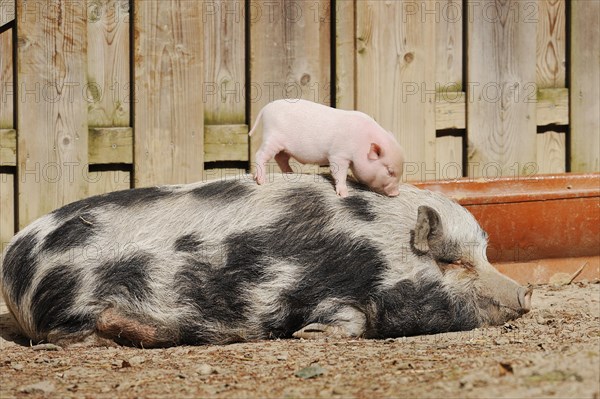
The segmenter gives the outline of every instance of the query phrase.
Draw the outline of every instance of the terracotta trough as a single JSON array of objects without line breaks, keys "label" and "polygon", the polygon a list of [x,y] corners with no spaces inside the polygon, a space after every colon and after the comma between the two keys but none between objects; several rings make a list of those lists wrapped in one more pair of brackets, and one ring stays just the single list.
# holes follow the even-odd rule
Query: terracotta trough
[{"label": "terracotta trough", "polygon": [[521,283],[544,283],[552,281],[562,281],[573,275],[583,266],[581,273],[576,277],[575,281],[583,279],[594,280],[600,278],[600,173],[586,174],[543,175],[532,177],[485,179],[464,179],[449,181],[423,182],[415,185],[434,191],[442,192],[455,199],[472,212],[489,236],[488,258],[501,271]]}]

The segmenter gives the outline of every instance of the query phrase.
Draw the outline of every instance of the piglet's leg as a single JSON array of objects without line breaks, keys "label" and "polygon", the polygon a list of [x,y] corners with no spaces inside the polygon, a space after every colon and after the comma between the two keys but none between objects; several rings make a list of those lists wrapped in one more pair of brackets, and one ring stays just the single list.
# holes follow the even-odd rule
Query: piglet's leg
[{"label": "piglet's leg", "polygon": [[330,159],[330,169],[335,182],[336,193],[343,198],[348,196],[348,189],[346,183],[347,175],[349,166],[349,162],[344,160],[340,160]]},{"label": "piglet's leg", "polygon": [[290,166],[289,164],[290,156],[289,154],[283,151],[281,151],[275,155],[275,159],[278,165],[283,173],[293,173],[293,171]]},{"label": "piglet's leg", "polygon": [[267,162],[273,158],[277,154],[284,150],[281,145],[277,144],[276,140],[273,139],[271,135],[265,132],[263,138],[263,142],[256,154],[256,169],[254,179],[259,185],[264,184],[266,180],[266,176],[267,172],[266,167]]}]

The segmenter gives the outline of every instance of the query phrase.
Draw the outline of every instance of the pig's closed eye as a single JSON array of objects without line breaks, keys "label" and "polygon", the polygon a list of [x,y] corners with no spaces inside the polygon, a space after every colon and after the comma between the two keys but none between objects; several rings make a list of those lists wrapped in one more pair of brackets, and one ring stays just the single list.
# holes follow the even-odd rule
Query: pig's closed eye
[{"label": "pig's closed eye", "polygon": [[393,171],[389,169],[388,170],[388,175],[392,177],[396,176],[395,175],[394,171]]},{"label": "pig's closed eye", "polygon": [[463,269],[467,271],[474,271],[474,266],[468,262],[466,262],[460,259],[439,259],[437,262],[439,267],[444,271],[450,270]]}]

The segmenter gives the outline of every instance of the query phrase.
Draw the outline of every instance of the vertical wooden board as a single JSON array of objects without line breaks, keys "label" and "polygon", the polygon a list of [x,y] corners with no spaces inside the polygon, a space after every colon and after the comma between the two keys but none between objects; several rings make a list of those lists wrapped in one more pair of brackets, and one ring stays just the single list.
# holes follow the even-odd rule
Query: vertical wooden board
[{"label": "vertical wooden board", "polygon": [[15,233],[14,216],[14,174],[0,174],[0,254],[2,254],[8,243],[14,234]]},{"label": "vertical wooden board", "polygon": [[130,126],[130,67],[129,2],[125,0],[86,0],[88,20],[87,31],[88,36],[87,69],[87,82],[83,92],[84,98],[88,107],[88,125],[96,127],[117,126]]},{"label": "vertical wooden board", "polygon": [[12,37],[13,31],[10,29],[0,33],[0,129],[5,128],[14,128],[13,102],[14,100],[13,75],[13,56]]},{"label": "vertical wooden board", "polygon": [[202,2],[202,10],[204,33],[204,84],[203,88],[204,116],[205,124],[242,124],[246,122],[245,108],[245,22],[244,13],[245,1],[235,0],[221,0],[223,1]]},{"label": "vertical wooden board", "polygon": [[436,137],[436,180],[453,180],[463,177],[462,155],[463,151],[463,137],[448,136]]},{"label": "vertical wooden board", "polygon": [[48,3],[39,1],[19,2],[17,12],[20,17],[17,26],[18,48],[18,79],[19,85],[17,174],[19,210],[19,228],[23,227],[36,218],[58,207],[87,196],[87,184],[84,178],[88,165],[88,140],[87,111],[85,103],[81,98],[81,88],[85,83],[86,61],[86,13],[79,2]]},{"label": "vertical wooden board", "polygon": [[[308,2],[296,2],[251,0],[250,7],[250,75],[250,94],[247,99],[250,103],[250,126],[252,126],[261,108],[269,102],[283,98],[301,98],[329,105],[331,88],[330,69],[330,17],[329,0],[320,0]],[[252,162],[262,140],[262,130],[258,129],[251,137],[250,145]]]},{"label": "vertical wooden board", "polygon": [[538,15],[536,57],[537,55],[536,72],[536,81],[538,88],[558,88],[565,87],[566,61],[566,13],[565,0],[538,0],[537,4],[539,9]]},{"label": "vertical wooden board", "polygon": [[463,18],[465,14],[462,4],[462,0],[435,0],[436,34],[436,57],[435,80],[437,87],[437,91],[448,92],[462,92],[463,55]]},{"label": "vertical wooden board", "polygon": [[335,103],[336,108],[352,110],[356,108],[355,88],[356,78],[355,64],[356,62],[356,23],[355,19],[356,1],[352,0],[343,0],[335,2],[335,21],[336,33],[335,42],[336,60],[335,71],[336,93]]},{"label": "vertical wooden board", "polygon": [[89,196],[98,195],[115,191],[129,189],[131,181],[131,175],[129,171],[105,171],[91,172],[88,174],[89,190]]},{"label": "vertical wooden board", "polygon": [[405,150],[406,158],[404,175],[407,180],[436,179],[435,162],[435,17],[424,17],[426,2],[388,2],[374,0],[357,2],[357,84],[356,89],[357,109],[371,115],[377,122],[396,136]]},{"label": "vertical wooden board", "polygon": [[203,112],[202,92],[203,70],[203,32],[201,10],[202,2],[181,0],[172,2],[139,0],[134,2],[135,15],[134,38],[135,70],[134,177],[136,186],[147,186],[198,181],[202,178],[203,162]]},{"label": "vertical wooden board", "polygon": [[572,1],[571,5],[570,78],[570,121],[571,143],[571,172],[600,172],[600,98],[600,2],[594,1]]},{"label": "vertical wooden board", "polygon": [[482,176],[492,178],[499,176],[512,176],[526,173],[536,161],[536,111],[535,58],[537,9],[534,3],[515,0],[488,2],[469,0],[467,5],[472,13],[469,17],[468,26],[468,70],[467,107],[468,167],[469,176]]},{"label": "vertical wooden board", "polygon": [[548,131],[548,132],[537,134],[536,138],[537,148],[537,167],[536,174],[549,174],[564,173],[566,164],[565,134],[556,132]]}]

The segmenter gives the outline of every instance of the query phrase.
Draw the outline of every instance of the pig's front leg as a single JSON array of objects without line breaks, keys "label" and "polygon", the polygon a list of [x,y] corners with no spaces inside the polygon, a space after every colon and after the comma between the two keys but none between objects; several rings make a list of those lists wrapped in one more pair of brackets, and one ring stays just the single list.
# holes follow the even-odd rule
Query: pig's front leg
[{"label": "pig's front leg", "polygon": [[330,169],[335,182],[336,193],[341,197],[344,198],[348,196],[348,189],[346,184],[348,169],[350,165],[348,161],[344,160],[336,159],[330,159]]}]

